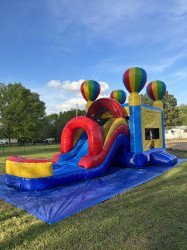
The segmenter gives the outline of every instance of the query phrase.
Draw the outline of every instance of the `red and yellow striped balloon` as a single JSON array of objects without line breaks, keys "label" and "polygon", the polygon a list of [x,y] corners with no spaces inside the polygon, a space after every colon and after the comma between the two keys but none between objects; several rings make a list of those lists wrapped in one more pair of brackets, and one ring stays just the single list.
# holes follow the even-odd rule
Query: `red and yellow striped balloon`
[{"label": "red and yellow striped balloon", "polygon": [[145,70],[141,68],[137,67],[132,67],[134,68],[128,68],[130,69],[126,70],[123,76],[123,82],[126,88],[129,92],[130,93],[134,92],[138,92],[139,93],[143,88],[144,87],[147,80],[147,75]]},{"label": "red and yellow striped balloon", "polygon": [[115,90],[111,92],[110,97],[111,98],[117,101],[121,104],[124,104],[126,100],[126,93],[122,90]]},{"label": "red and yellow striped balloon", "polygon": [[95,101],[98,96],[100,93],[100,85],[97,81],[91,80],[86,80],[88,81],[84,81],[81,86],[81,91],[82,95],[86,101]]},{"label": "red and yellow striped balloon", "polygon": [[160,100],[162,99],[166,91],[166,86],[164,82],[159,80],[157,80],[150,82],[147,86],[146,91],[148,95],[153,101]]}]

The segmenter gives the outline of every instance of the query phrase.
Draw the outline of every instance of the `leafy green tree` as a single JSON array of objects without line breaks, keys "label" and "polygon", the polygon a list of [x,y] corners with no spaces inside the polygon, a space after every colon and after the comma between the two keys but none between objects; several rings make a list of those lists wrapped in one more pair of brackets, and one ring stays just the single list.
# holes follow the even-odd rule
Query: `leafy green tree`
[{"label": "leafy green tree", "polygon": [[146,92],[143,96],[143,94],[140,94],[141,99],[141,103],[147,105],[152,106],[153,101],[151,100],[147,94]]},{"label": "leafy green tree", "polygon": [[[44,120],[42,129],[41,130],[41,137],[43,140],[47,138],[55,138],[55,140],[59,142],[60,140],[61,135],[62,131],[65,126],[70,120],[76,116],[76,110],[74,109],[71,110],[62,112],[59,112],[59,114],[51,114],[47,116],[46,117]],[[86,115],[86,111],[82,110],[78,110],[78,114],[79,116],[84,115],[82,116]]]},{"label": "leafy green tree", "polygon": [[187,126],[187,105],[183,104],[179,106],[179,114],[182,125],[183,125]]},{"label": "leafy green tree", "polygon": [[[167,90],[162,100],[163,101],[164,115],[165,126],[168,128],[175,126],[177,126],[181,125],[181,121],[179,112],[179,108],[177,106],[177,100],[173,95],[168,93],[168,91]],[[149,98],[147,94],[143,94],[145,95],[141,95],[142,104],[151,105],[152,105],[153,101]]]},{"label": "leafy green tree", "polygon": [[10,83],[8,84],[0,83],[0,132],[3,136],[9,140],[9,144],[11,147],[11,137],[16,137],[18,140],[24,138],[31,138],[34,142],[38,138],[41,125],[43,120],[45,116],[45,106],[44,102],[40,101],[39,95],[26,88],[19,83]]},{"label": "leafy green tree", "polygon": [[[75,109],[71,109],[71,110],[63,112],[60,112],[59,114],[59,118],[57,124],[57,130],[58,138],[62,137],[61,136],[62,131],[65,126],[72,118],[76,117],[76,111]],[[78,110],[78,116],[84,116],[86,115],[86,111],[84,110]]]},{"label": "leafy green tree", "polygon": [[58,139],[57,130],[57,125],[59,117],[59,115],[54,113],[55,114],[51,114],[45,117],[45,119],[43,121],[43,125],[40,131],[40,138],[41,136],[42,140],[45,140],[47,138],[53,138]]}]

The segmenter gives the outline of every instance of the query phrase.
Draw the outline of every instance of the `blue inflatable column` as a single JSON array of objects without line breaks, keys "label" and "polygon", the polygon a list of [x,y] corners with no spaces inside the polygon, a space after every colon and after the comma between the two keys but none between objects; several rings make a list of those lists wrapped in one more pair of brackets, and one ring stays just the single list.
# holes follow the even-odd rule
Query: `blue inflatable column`
[{"label": "blue inflatable column", "polygon": [[147,165],[148,161],[147,157],[143,152],[142,132],[142,128],[141,111],[141,105],[136,105],[138,106],[131,106],[129,107],[130,115],[129,119],[130,135],[130,152],[127,158],[127,165],[130,167],[138,168],[142,168]]}]

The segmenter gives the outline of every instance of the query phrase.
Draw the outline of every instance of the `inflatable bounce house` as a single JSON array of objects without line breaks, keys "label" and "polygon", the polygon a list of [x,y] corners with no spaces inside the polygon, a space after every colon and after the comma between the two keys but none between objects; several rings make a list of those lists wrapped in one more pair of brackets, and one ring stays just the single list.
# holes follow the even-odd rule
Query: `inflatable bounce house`
[{"label": "inflatable bounce house", "polygon": [[141,168],[149,168],[149,165],[173,166],[177,161],[177,157],[165,151],[164,122],[163,105],[161,100],[165,93],[166,89],[164,82],[160,81],[153,81],[148,84],[146,89],[148,95],[153,101],[153,106],[142,105],[139,93],[145,86],[147,79],[147,74],[143,69],[136,67],[127,70],[123,76],[123,82],[130,95],[128,104],[124,104],[127,96],[123,90],[115,90],[111,93],[110,98],[103,98],[97,99],[100,92],[100,86],[98,82],[94,81],[86,81],[82,83],[81,92],[84,98],[87,102],[86,109],[87,113],[86,116],[78,116],[69,121],[63,129],[61,137],[60,152],[55,155],[52,160],[34,159],[28,159],[17,156],[9,157],[6,163],[6,182],[8,186],[19,190],[28,191],[47,189],[86,179],[99,177],[113,164],[123,167],[143,169]]}]

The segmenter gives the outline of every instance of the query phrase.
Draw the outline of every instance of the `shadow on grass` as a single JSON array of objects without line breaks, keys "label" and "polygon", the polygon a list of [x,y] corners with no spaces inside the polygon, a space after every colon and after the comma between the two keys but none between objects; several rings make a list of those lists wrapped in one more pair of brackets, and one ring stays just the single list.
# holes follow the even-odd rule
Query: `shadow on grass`
[{"label": "shadow on grass", "polygon": [[[41,222],[39,222],[35,224],[30,226],[22,232],[16,235],[17,236],[12,236],[12,237],[6,240],[1,243],[1,249],[9,249],[14,248],[17,246],[21,245],[23,242],[28,241],[28,246],[29,244],[29,242],[33,240],[45,232],[49,227],[49,226]],[[20,220],[20,215],[19,218]]]},{"label": "shadow on grass", "polygon": [[[184,207],[185,198],[183,193],[180,192],[181,185],[185,183],[185,178],[184,171],[186,171],[186,165],[182,164],[175,169],[170,169],[175,172],[167,177],[167,173],[147,183],[125,193],[117,196],[103,203],[88,209],[54,225],[49,226],[33,218],[33,225],[29,226],[20,232],[13,234],[3,241],[1,245],[2,249],[18,246],[22,248],[29,245],[32,248],[38,246],[50,249],[55,249],[61,247],[61,249],[91,249],[95,248],[116,249],[162,249],[164,248],[181,249],[184,243],[184,232],[185,226],[182,222],[185,214]],[[20,220],[24,221],[25,211],[18,214]],[[8,215],[7,219],[11,219],[11,215]]]},{"label": "shadow on grass", "polygon": [[20,210],[22,211],[14,211],[14,210],[13,208],[12,212],[7,214],[8,213],[3,214],[3,217],[1,214],[0,221],[1,222],[2,222],[10,219],[14,217],[18,217],[17,218],[26,213],[24,212],[26,211]]},{"label": "shadow on grass", "polygon": [[180,158],[187,158],[187,150],[183,150],[173,149],[167,149],[167,153],[168,152],[175,155]]}]

